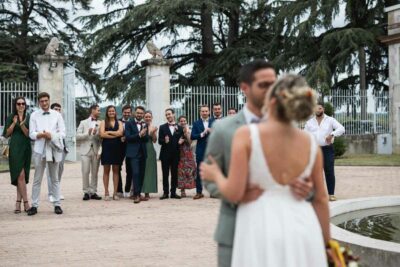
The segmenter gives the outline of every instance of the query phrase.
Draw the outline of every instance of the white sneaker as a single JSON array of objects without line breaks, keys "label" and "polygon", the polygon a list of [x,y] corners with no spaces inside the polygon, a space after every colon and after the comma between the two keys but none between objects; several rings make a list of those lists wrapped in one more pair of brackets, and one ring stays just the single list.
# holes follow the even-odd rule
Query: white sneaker
[{"label": "white sneaker", "polygon": [[60,200],[64,200],[65,199],[63,195],[60,195]]},{"label": "white sneaker", "polygon": [[48,199],[50,200],[48,201],[52,203],[55,202],[55,199],[51,194]]},{"label": "white sneaker", "polygon": [[124,192],[123,195],[124,193],[124,198],[129,198],[129,194],[130,196],[129,192]]}]

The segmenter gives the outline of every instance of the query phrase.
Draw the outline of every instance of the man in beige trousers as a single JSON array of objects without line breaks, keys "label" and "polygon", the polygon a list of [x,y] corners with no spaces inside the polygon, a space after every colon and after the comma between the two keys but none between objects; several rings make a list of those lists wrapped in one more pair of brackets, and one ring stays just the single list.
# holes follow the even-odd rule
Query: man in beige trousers
[{"label": "man in beige trousers", "polygon": [[[82,173],[83,191],[84,193],[83,200],[86,201],[90,199],[99,200],[103,199],[97,195],[98,172],[100,160],[98,157],[99,150],[101,145],[99,134],[99,129],[100,121],[97,119],[100,115],[100,107],[96,104],[90,107],[90,118],[81,121],[77,130],[76,139],[81,142],[80,149],[82,164]],[[89,174],[91,174],[91,179],[89,183]]]}]

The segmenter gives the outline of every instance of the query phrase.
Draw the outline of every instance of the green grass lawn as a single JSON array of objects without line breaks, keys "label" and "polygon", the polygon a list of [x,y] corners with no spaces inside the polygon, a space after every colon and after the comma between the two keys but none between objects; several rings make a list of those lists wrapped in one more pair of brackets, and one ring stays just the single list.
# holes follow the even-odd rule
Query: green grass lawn
[{"label": "green grass lawn", "polygon": [[0,165],[0,172],[3,171],[9,170],[9,167],[7,163],[5,163],[1,162]]},{"label": "green grass lawn", "polygon": [[342,157],[335,160],[335,165],[340,166],[400,166],[400,155],[388,155],[366,154],[359,154],[357,155],[348,155],[342,156]]}]

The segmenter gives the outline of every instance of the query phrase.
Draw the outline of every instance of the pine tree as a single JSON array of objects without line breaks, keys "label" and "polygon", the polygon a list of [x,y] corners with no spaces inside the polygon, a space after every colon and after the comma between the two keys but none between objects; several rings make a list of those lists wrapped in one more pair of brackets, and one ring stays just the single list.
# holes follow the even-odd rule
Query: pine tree
[{"label": "pine tree", "polygon": [[[300,73],[306,76],[311,85],[324,93],[328,93],[330,89],[358,89],[361,82],[361,92],[370,87],[377,91],[389,89],[385,83],[388,75],[387,48],[381,44],[378,38],[385,34],[385,18],[383,1],[367,0],[350,0],[344,1],[322,0],[299,0],[297,1],[277,1],[277,14],[275,18],[276,25],[281,25],[280,32],[285,35],[286,42],[285,53],[280,57],[280,61],[284,62],[285,69],[292,70],[300,69]],[[345,9],[344,27],[334,27],[332,22],[339,14],[341,6]],[[365,106],[362,111],[365,115]]]},{"label": "pine tree", "polygon": [[90,0],[65,0],[49,1],[43,0],[39,1],[27,0],[0,0],[0,36],[1,40],[0,45],[0,81],[10,80],[15,81],[37,81],[37,71],[34,59],[35,55],[43,54],[46,46],[52,36],[58,37],[64,45],[62,47],[64,53],[73,55],[75,48],[77,29],[70,23],[68,14],[69,10],[61,7],[57,7],[56,4],[65,3],[71,3],[74,10],[78,8],[89,9]]}]

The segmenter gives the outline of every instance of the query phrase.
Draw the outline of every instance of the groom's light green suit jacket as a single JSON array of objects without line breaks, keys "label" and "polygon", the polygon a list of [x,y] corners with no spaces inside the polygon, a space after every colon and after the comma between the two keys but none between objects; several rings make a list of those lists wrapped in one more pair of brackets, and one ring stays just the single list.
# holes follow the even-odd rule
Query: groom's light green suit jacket
[{"label": "groom's light green suit jacket", "polygon": [[[205,161],[208,155],[212,155],[217,162],[226,177],[228,174],[230,164],[232,139],[237,129],[246,124],[245,116],[242,110],[239,113],[233,116],[225,118],[219,121],[215,122],[211,133],[208,142],[205,155]],[[218,222],[217,228],[215,234],[215,240],[220,244],[232,247],[233,243],[236,215],[236,205],[228,202],[222,198]],[[221,197],[221,196],[215,183],[205,182],[206,189],[214,196]]]}]

